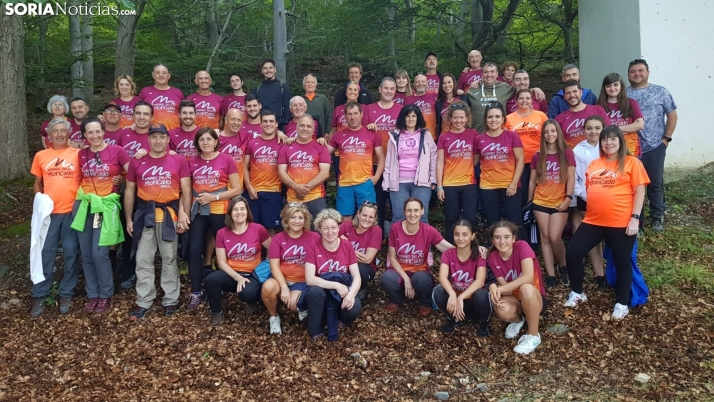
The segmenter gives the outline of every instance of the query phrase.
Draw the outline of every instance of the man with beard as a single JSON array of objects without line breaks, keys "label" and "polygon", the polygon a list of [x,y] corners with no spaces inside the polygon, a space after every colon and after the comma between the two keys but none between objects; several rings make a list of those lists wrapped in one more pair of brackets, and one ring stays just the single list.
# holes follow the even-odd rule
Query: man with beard
[{"label": "man with beard", "polygon": [[89,107],[83,98],[75,97],[70,100],[70,108],[73,118],[68,120],[72,127],[69,140],[71,146],[80,147],[88,146],[81,131],[81,124],[87,117],[89,113]]},{"label": "man with beard", "polygon": [[570,108],[555,117],[561,128],[567,145],[571,149],[584,140],[584,122],[589,116],[598,115],[602,117],[605,123],[604,126],[610,125],[610,121],[608,115],[602,107],[598,105],[591,105],[585,104],[582,100],[582,90],[579,81],[573,80],[565,82],[562,93]]},{"label": "man with beard", "polygon": [[198,155],[198,150],[195,149],[194,140],[195,135],[200,127],[194,123],[197,120],[195,103],[192,100],[186,99],[181,101],[179,108],[181,126],[175,129],[169,131],[170,143],[169,147],[178,154],[185,157],[187,161]]},{"label": "man with beard", "polygon": [[243,89],[243,82],[241,76],[237,74],[231,74],[229,78],[230,85],[233,91],[233,92],[224,96],[221,105],[220,113],[222,117],[225,117],[229,109],[235,108],[240,110],[241,112],[245,112],[245,99],[247,95]]},{"label": "man with beard", "polygon": [[417,74],[414,78],[414,94],[407,97],[406,104],[414,104],[418,106],[422,113],[425,121],[427,130],[430,132],[435,141],[437,137],[436,126],[436,116],[435,105],[438,92],[436,93],[432,93],[428,92],[428,80],[426,74]]},{"label": "man with beard", "polygon": [[[550,119],[556,118],[556,116],[570,108],[570,104],[566,98],[565,93],[561,90],[554,95],[550,103],[547,114]],[[571,80],[578,81],[580,80],[579,69],[576,64],[568,64],[563,67],[561,78],[564,83]],[[597,98],[591,89],[584,88],[580,91],[582,92],[581,99],[584,104],[591,105],[595,105],[597,102]]]},{"label": "man with beard", "polygon": [[179,107],[180,101],[184,99],[183,93],[177,88],[169,86],[169,82],[171,75],[169,69],[162,63],[155,65],[152,71],[152,77],[154,80],[154,85],[145,87],[140,91],[139,99],[151,105],[154,112],[154,122],[161,123],[169,130],[176,128],[180,126],[178,106]]},{"label": "man with beard", "polygon": [[[220,119],[220,110],[222,102],[222,97],[211,91],[212,78],[208,72],[204,71],[199,71],[196,75],[194,81],[198,87],[198,92],[188,96],[187,99],[192,101],[195,105],[195,124],[199,127],[209,127],[215,129],[219,129]],[[183,121],[183,116],[179,118]],[[182,112],[179,109],[179,114]]]},{"label": "man with beard", "polygon": [[263,62],[261,71],[264,77],[263,81],[252,91],[260,100],[262,106],[262,110],[270,110],[275,113],[277,120],[278,126],[282,128],[291,118],[289,110],[290,107],[289,102],[291,98],[291,94],[289,86],[276,78],[276,70],[275,63],[271,58]]},{"label": "man with beard", "polygon": [[259,137],[262,131],[260,113],[262,106],[261,102],[256,95],[251,93],[245,97],[245,115],[247,118],[242,122],[241,132],[246,134],[251,138]]},{"label": "man with beard", "polygon": [[123,129],[119,137],[117,145],[122,146],[130,158],[134,158],[139,154],[138,156],[145,155],[150,148],[149,145],[148,134],[149,128],[152,122],[153,112],[153,107],[145,101],[138,101],[135,106],[133,113],[134,121],[133,128],[128,127]]}]

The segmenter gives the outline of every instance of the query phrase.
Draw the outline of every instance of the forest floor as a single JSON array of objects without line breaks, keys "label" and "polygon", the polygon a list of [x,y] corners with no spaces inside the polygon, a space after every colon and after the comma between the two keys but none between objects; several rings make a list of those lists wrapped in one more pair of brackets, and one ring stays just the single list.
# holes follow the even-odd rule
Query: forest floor
[{"label": "forest floor", "polygon": [[[408,401],[435,400],[437,392],[448,392],[450,400],[506,401],[615,400],[632,401],[663,400],[680,401],[714,401],[714,219],[714,165],[708,165],[666,185],[669,205],[664,234],[647,233],[640,241],[639,264],[651,289],[649,303],[634,309],[622,323],[609,320],[614,300],[613,291],[596,292],[590,271],[586,291],[590,300],[574,310],[562,307],[568,291],[562,285],[548,291],[549,306],[540,326],[542,345],[530,356],[517,356],[512,350],[517,341],[503,339],[505,324],[494,317],[489,338],[475,338],[475,324],[465,325],[447,337],[439,332],[446,319],[438,312],[420,318],[415,304],[409,304],[394,315],[385,312],[385,294],[377,287],[378,279],[371,283],[364,311],[352,327],[342,330],[338,343],[311,342],[304,325],[295,314],[282,310],[283,336],[268,335],[268,316],[264,308],[250,315],[232,293],[225,302],[226,320],[218,327],[209,327],[207,305],[190,314],[184,311],[167,318],[158,304],[142,322],[131,322],[127,317],[135,302],[135,291],[116,292],[111,311],[102,315],[81,313],[86,296],[82,277],[69,315],[60,315],[56,306],[49,306],[40,318],[30,318],[29,237],[33,183],[27,179],[0,183],[0,400],[17,401],[126,401],[243,400]],[[181,308],[189,291],[189,278],[183,275]],[[352,354],[358,353],[367,361],[366,368],[358,365]],[[431,220],[438,226],[444,215],[432,210]],[[61,279],[62,256],[58,255],[56,280]],[[634,380],[640,372],[650,377],[646,384]],[[567,326],[567,332],[553,333],[547,328]],[[31,141],[32,150],[40,144]]]}]

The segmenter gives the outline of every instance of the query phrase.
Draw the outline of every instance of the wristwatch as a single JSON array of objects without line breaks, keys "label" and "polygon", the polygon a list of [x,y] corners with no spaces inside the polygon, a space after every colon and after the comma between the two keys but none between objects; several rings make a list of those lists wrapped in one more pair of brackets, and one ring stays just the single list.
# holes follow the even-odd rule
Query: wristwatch
[{"label": "wristwatch", "polygon": [[637,220],[640,220],[640,215],[638,214],[632,214],[631,217]]},{"label": "wristwatch", "polygon": [[673,142],[672,141],[672,137],[664,136],[661,138],[669,143]]}]

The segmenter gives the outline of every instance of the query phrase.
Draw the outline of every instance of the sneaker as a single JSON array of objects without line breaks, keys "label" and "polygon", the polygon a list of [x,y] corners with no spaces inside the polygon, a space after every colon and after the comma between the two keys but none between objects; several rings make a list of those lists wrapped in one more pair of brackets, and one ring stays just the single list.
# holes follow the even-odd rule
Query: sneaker
[{"label": "sneaker", "polygon": [[343,322],[338,320],[338,329],[340,330],[345,328],[348,326]]},{"label": "sneaker", "polygon": [[490,335],[489,328],[489,323],[488,321],[486,322],[479,322],[478,328],[476,333],[477,337],[487,337]]},{"label": "sneaker", "polygon": [[326,339],[324,333],[319,333],[319,334],[312,336],[311,339],[314,343],[315,342]]},{"label": "sneaker", "polygon": [[419,314],[424,317],[430,315],[433,310],[434,309],[430,306],[420,306],[419,310]]},{"label": "sneaker", "polygon": [[449,334],[454,333],[456,328],[460,327],[464,323],[461,321],[450,320],[442,327],[441,332],[445,334]]},{"label": "sneaker", "polygon": [[612,318],[615,320],[621,320],[625,318],[629,313],[629,309],[628,306],[618,303],[616,303],[612,314]]},{"label": "sneaker", "polygon": [[568,299],[563,305],[563,306],[568,307],[576,307],[577,305],[587,301],[587,296],[583,293],[579,294],[573,291],[571,291],[569,295]]},{"label": "sneaker", "polygon": [[569,278],[567,267],[559,267],[560,279],[562,284],[567,287],[571,285]]},{"label": "sneaker", "polygon": [[661,233],[664,231],[663,222],[662,220],[653,220],[651,226],[653,231],[658,232],[656,233]]},{"label": "sneaker", "polygon": [[41,316],[44,310],[45,306],[45,302],[44,298],[33,298],[33,301],[31,310],[31,314],[33,317],[37,317]]},{"label": "sneaker", "polygon": [[211,312],[210,317],[210,325],[212,326],[216,326],[220,324],[223,320],[224,318],[224,314],[222,310],[221,312],[215,313]]},{"label": "sneaker", "polygon": [[395,313],[398,311],[399,307],[399,305],[395,303],[390,303],[392,302],[388,303],[386,307],[386,311],[389,313]]},{"label": "sneaker", "polygon": [[120,284],[120,288],[123,290],[127,290],[132,288],[135,286],[137,279],[136,275],[132,274],[128,279],[124,281]]},{"label": "sneaker", "polygon": [[146,315],[149,311],[149,309],[140,307],[137,306],[130,314],[130,320],[136,321],[145,318]]},{"label": "sneaker", "polygon": [[86,303],[83,309],[83,312],[86,313],[94,312],[96,307],[99,300],[99,298],[90,298]]},{"label": "sneaker", "polygon": [[607,290],[607,285],[606,280],[604,276],[596,276],[595,279],[597,286],[597,290],[602,291]]},{"label": "sneaker", "polygon": [[60,314],[65,314],[69,313],[71,305],[71,302],[72,298],[70,297],[60,297]]},{"label": "sneaker", "polygon": [[269,318],[270,334],[275,334],[280,335],[282,334],[281,323],[280,317],[276,315]]},{"label": "sneaker", "polygon": [[165,311],[165,316],[170,316],[174,315],[177,311],[178,309],[177,305],[170,305],[164,307]]},{"label": "sneaker", "polygon": [[97,302],[96,306],[94,310],[95,313],[103,313],[107,311],[111,306],[111,302],[109,298],[99,298]]},{"label": "sneaker", "polygon": [[553,276],[546,276],[545,284],[546,288],[552,288],[558,285],[558,281],[557,277]]},{"label": "sneaker", "polygon": [[302,321],[306,319],[308,315],[308,310],[300,310],[299,309],[298,314],[299,321]]},{"label": "sneaker", "polygon": [[514,352],[521,354],[528,354],[534,351],[541,343],[541,339],[539,334],[534,336],[535,335],[526,334],[519,339],[518,344],[513,348]]},{"label": "sneaker", "polygon": [[505,338],[508,339],[512,339],[516,337],[525,323],[525,317],[521,315],[521,320],[520,322],[510,323],[507,327],[505,331]]},{"label": "sneaker", "polygon": [[203,300],[204,296],[202,292],[194,292],[189,294],[189,302],[186,307],[186,311],[190,311],[194,310],[199,307],[200,304]]}]

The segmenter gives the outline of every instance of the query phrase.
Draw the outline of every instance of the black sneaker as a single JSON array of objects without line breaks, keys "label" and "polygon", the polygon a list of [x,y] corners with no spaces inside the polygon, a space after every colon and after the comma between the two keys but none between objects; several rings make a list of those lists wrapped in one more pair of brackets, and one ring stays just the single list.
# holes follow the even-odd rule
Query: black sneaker
[{"label": "black sneaker", "polygon": [[130,320],[135,321],[143,319],[149,311],[149,309],[140,307],[136,307],[130,314]]},{"label": "black sneaker", "polygon": [[223,320],[224,318],[224,314],[222,310],[221,312],[215,313],[211,312],[210,317],[210,325],[212,326],[216,326],[220,324]]},{"label": "black sneaker", "polygon": [[607,285],[606,280],[604,276],[597,276],[596,275],[595,280],[597,284],[597,290],[602,291],[607,290]]},{"label": "black sneaker", "polygon": [[564,286],[570,286],[570,281],[568,273],[567,267],[559,267],[560,278],[561,282]]},{"label": "black sneaker", "polygon": [[479,322],[477,331],[476,333],[477,337],[488,337],[489,335],[489,322]]},{"label": "black sneaker", "polygon": [[165,311],[165,316],[171,316],[175,314],[177,310],[178,310],[177,305],[170,305],[164,307]]},{"label": "black sneaker", "polygon": [[458,322],[454,320],[449,320],[446,325],[445,325],[441,328],[442,333],[449,334],[454,332],[456,328],[460,327],[462,324],[462,322]]},{"label": "black sneaker", "polygon": [[662,220],[657,219],[653,219],[651,225],[653,231],[658,233],[662,233],[664,231],[663,222]]},{"label": "black sneaker", "polygon": [[547,276],[545,282],[545,283],[546,288],[552,288],[558,285],[558,281],[557,277],[553,276]]},{"label": "black sneaker", "polygon": [[128,279],[121,282],[120,287],[123,290],[127,290],[132,288],[136,285],[137,279],[136,275],[132,274]]}]

